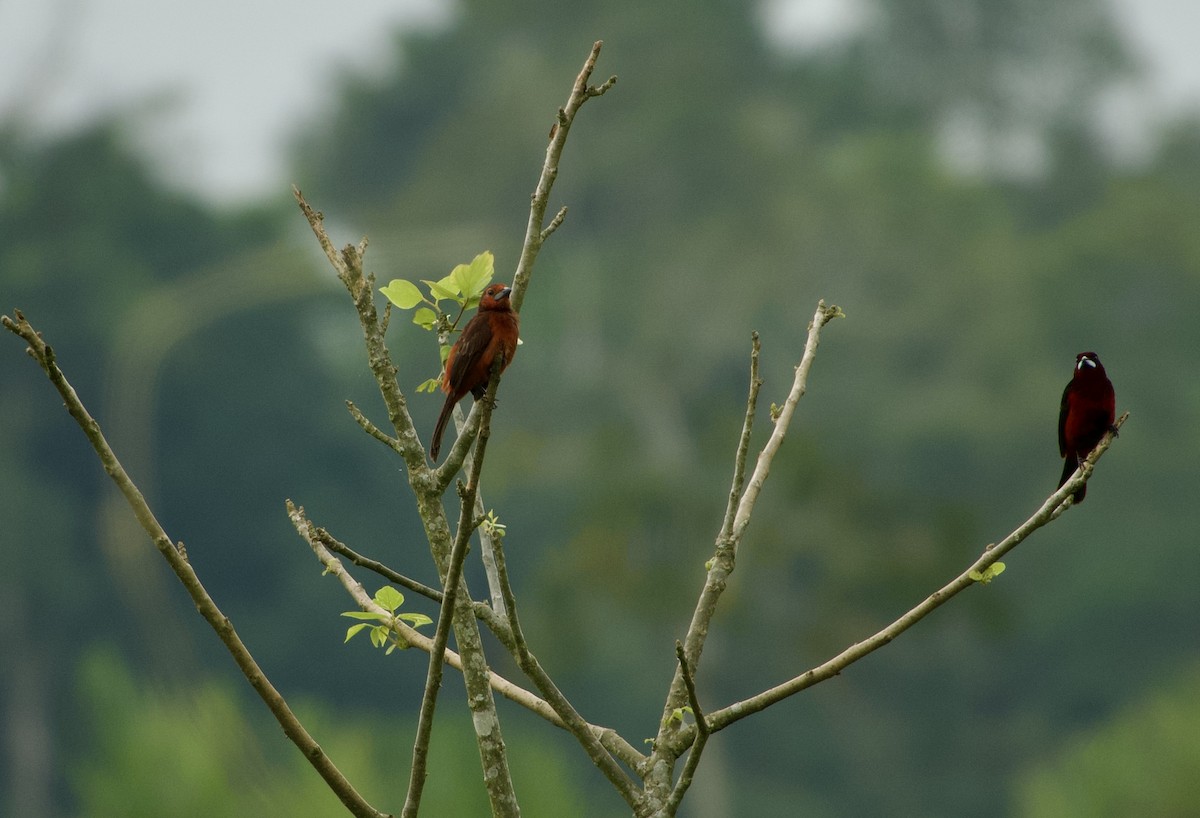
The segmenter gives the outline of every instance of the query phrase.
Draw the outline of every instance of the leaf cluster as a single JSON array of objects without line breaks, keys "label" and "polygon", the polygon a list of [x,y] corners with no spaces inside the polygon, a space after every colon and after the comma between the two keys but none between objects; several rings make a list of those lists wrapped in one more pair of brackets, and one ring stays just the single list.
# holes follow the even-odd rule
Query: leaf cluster
[{"label": "leaf cluster", "polygon": [[[393,279],[379,290],[393,305],[404,310],[414,310],[412,322],[426,330],[438,332],[440,361],[444,364],[453,345],[451,339],[466,312],[479,304],[483,291],[491,282],[494,276],[494,256],[489,250],[478,254],[469,264],[456,265],[448,275],[437,281],[419,280],[428,289],[428,295],[423,294],[418,286],[411,281],[400,278]],[[434,377],[423,382],[415,389],[419,392],[434,392],[438,389],[439,378]],[[451,302],[449,309],[443,309],[442,302]]]},{"label": "leaf cluster", "polygon": [[[400,635],[398,630],[394,627],[397,621],[405,621],[414,628],[433,623],[431,618],[424,614],[412,612],[395,613],[404,603],[404,595],[392,586],[383,586],[374,595],[373,600],[389,613],[382,613],[374,611],[343,611],[342,616],[366,621],[348,627],[344,642],[347,642],[365,628],[369,628],[371,642],[377,649],[386,646],[385,656],[397,648],[406,649],[410,646]],[[371,626],[371,622],[379,623]]]}]

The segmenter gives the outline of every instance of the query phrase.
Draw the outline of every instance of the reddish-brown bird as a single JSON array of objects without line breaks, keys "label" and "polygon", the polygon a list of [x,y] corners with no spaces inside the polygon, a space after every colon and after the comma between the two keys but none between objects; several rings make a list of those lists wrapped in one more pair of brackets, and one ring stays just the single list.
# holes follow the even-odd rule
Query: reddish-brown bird
[{"label": "reddish-brown bird", "polygon": [[[1064,468],[1058,487],[1064,485],[1109,429],[1113,428],[1115,413],[1115,392],[1095,352],[1082,352],[1077,355],[1073,377],[1064,390],[1061,403],[1058,430],[1060,453],[1065,459]],[[1074,503],[1083,502],[1086,492],[1086,483],[1074,493]]]},{"label": "reddish-brown bird", "polygon": [[455,405],[470,392],[476,401],[482,398],[486,390],[494,361],[500,356],[502,370],[508,366],[515,354],[519,333],[519,316],[512,310],[510,302],[511,288],[501,283],[493,283],[484,290],[476,315],[468,322],[447,356],[441,387],[447,396],[435,427],[430,449],[431,459],[436,462],[445,427]]}]

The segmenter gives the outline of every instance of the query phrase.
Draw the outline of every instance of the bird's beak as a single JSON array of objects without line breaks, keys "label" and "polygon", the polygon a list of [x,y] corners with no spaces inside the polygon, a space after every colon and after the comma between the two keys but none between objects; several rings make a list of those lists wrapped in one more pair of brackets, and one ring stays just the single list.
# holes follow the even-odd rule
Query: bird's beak
[{"label": "bird's beak", "polygon": [[1096,362],[1089,358],[1082,358],[1079,363],[1078,368],[1082,368],[1083,366],[1094,367],[1096,366]]},{"label": "bird's beak", "polygon": [[510,287],[506,287],[500,291],[495,298],[498,302],[506,299],[511,295],[512,290]]}]

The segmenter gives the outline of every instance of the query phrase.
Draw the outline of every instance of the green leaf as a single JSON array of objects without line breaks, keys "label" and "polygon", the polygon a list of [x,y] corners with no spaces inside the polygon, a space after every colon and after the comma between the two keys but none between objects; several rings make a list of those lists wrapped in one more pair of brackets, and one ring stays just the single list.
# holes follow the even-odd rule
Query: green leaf
[{"label": "green leaf", "polygon": [[487,512],[487,515],[480,525],[488,535],[498,539],[504,538],[506,532],[506,525],[500,522],[499,518],[493,509]]},{"label": "green leaf", "polygon": [[452,275],[449,275],[436,282],[422,279],[422,283],[426,284],[435,300],[460,300],[460,294]]},{"label": "green leaf", "polygon": [[444,344],[439,346],[439,353],[441,364],[444,366],[449,356],[450,350],[452,349],[452,345],[448,344]]},{"label": "green leaf", "polygon": [[969,578],[977,582],[984,584],[989,583],[1003,572],[1007,568],[1003,562],[996,562],[981,572],[977,570],[973,570],[968,573]]},{"label": "green leaf", "polygon": [[363,620],[384,622],[388,620],[387,616],[375,612],[367,611],[351,611],[340,614],[343,616]]},{"label": "green leaf", "polygon": [[377,648],[383,647],[387,641],[387,629],[382,626],[374,626],[370,632],[370,637],[373,645]]},{"label": "green leaf", "polygon": [[494,275],[494,257],[490,251],[485,251],[475,257],[469,265],[459,265],[455,267],[451,274],[461,293],[470,297],[477,297],[492,279]]},{"label": "green leaf", "polygon": [[427,615],[420,613],[400,613],[397,618],[408,622],[415,628],[425,625],[432,624],[433,620]]},{"label": "green leaf", "polygon": [[428,392],[432,393],[438,391],[441,382],[441,378],[432,378],[423,382],[416,387],[417,393]]},{"label": "green leaf", "polygon": [[413,319],[413,323],[427,330],[432,330],[435,326],[437,317],[435,312],[431,309],[427,307],[421,307],[414,312]]},{"label": "green leaf", "polygon": [[396,589],[390,586],[383,586],[375,594],[374,599],[380,606],[393,613],[403,604],[404,598],[403,594]]},{"label": "green leaf", "polygon": [[368,623],[363,622],[350,627],[347,631],[344,643],[347,642],[355,635],[364,628],[368,627]]},{"label": "green leaf", "polygon": [[394,304],[402,309],[411,309],[424,300],[418,288],[411,282],[404,279],[394,279],[379,291]]},{"label": "green leaf", "polygon": [[682,723],[684,714],[693,714],[693,709],[689,706],[684,706],[679,708],[675,708],[667,719],[668,723],[674,722],[678,722]]}]

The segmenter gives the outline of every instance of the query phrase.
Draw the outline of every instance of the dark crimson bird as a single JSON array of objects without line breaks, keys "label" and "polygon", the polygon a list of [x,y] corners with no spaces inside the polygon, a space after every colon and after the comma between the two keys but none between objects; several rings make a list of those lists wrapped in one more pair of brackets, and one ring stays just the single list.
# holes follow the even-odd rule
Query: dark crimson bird
[{"label": "dark crimson bird", "polygon": [[482,398],[486,390],[494,361],[500,356],[502,371],[511,362],[516,350],[519,332],[519,316],[512,310],[510,302],[511,288],[501,283],[493,283],[484,290],[477,312],[467,324],[447,356],[441,387],[447,396],[435,427],[430,449],[430,456],[436,463],[445,427],[455,405],[470,392],[476,401]]},{"label": "dark crimson bird", "polygon": [[[1109,429],[1113,427],[1115,414],[1115,392],[1095,352],[1082,352],[1077,355],[1073,377],[1064,390],[1061,403],[1058,428],[1060,454],[1065,458],[1064,469],[1058,485],[1060,487],[1068,480]],[[1083,502],[1086,492],[1086,483],[1074,493],[1074,503]]]}]

